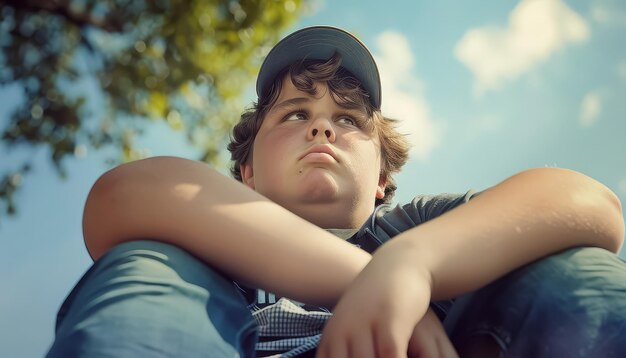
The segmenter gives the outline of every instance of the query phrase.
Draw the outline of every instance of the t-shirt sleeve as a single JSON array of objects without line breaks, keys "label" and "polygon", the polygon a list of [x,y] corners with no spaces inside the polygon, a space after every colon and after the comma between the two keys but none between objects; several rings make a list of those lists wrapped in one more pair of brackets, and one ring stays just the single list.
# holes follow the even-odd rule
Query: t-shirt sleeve
[{"label": "t-shirt sleeve", "polygon": [[378,239],[384,242],[393,237],[411,228],[433,219],[453,209],[462,204],[467,202],[480,193],[471,190],[463,194],[458,194],[448,193],[436,195],[423,195],[417,196],[409,203],[392,207],[389,206],[381,208],[375,212],[373,220],[373,230]]},{"label": "t-shirt sleeve", "polygon": [[[472,190],[462,194],[454,194],[450,193],[435,195],[421,195],[416,197],[409,203],[393,207],[388,205],[383,205],[377,208],[371,218],[368,226],[363,230],[364,234],[360,236],[359,243],[362,248],[371,253],[376,250],[379,246],[393,237],[407,230],[439,216],[467,202],[479,194]],[[442,322],[454,303],[454,299],[431,302],[430,306]],[[373,231],[372,235],[367,231]]]}]

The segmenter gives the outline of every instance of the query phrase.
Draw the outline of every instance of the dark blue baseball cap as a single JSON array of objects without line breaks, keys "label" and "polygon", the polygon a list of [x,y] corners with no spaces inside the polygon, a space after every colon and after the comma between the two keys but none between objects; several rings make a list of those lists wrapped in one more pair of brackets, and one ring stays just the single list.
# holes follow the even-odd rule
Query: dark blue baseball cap
[{"label": "dark blue baseball cap", "polygon": [[380,109],[381,103],[381,86],[379,73],[373,56],[363,43],[353,35],[339,28],[328,26],[314,26],[299,30],[289,35],[276,44],[267,55],[262,65],[257,79],[256,88],[257,95],[261,97],[270,88],[278,74],[285,68],[298,61],[305,60],[329,60],[336,51],[341,55],[342,60],[341,65],[358,79],[370,97],[371,102],[376,109]]}]

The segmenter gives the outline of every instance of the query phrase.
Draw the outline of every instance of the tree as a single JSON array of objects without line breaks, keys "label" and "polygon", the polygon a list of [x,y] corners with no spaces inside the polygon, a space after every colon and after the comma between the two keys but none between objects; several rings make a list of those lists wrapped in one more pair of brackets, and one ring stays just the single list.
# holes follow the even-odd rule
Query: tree
[{"label": "tree", "polygon": [[[239,98],[258,70],[262,58],[288,25],[293,22],[302,10],[301,0],[7,0],[3,0],[0,9],[0,86],[17,85],[24,91],[24,101],[11,115],[5,128],[0,128],[4,149],[45,147],[49,149],[51,161],[61,176],[66,176],[63,164],[65,158],[83,153],[88,149],[116,148],[115,161],[127,161],[141,158],[143,154],[132,143],[153,120],[165,120],[174,129],[184,131],[187,140],[204,152],[200,159],[220,166],[220,152],[228,138],[229,131],[242,109]],[[32,165],[27,159],[0,176],[0,215],[16,212],[15,194]],[[95,110],[88,104],[94,94],[84,90],[86,81],[97,83],[97,94],[103,104]]]}]

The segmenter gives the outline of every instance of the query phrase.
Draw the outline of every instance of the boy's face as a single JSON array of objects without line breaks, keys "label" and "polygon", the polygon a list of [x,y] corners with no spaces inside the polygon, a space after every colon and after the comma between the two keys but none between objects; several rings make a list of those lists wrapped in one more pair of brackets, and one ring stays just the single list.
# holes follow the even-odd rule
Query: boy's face
[{"label": "boy's face", "polygon": [[359,227],[372,212],[375,200],[384,196],[384,181],[380,179],[381,160],[380,145],[376,134],[361,128],[360,123],[371,120],[364,109],[348,109],[338,105],[325,84],[316,84],[317,94],[312,96],[297,89],[287,75],[283,81],[282,90],[276,103],[268,112],[255,139],[251,162],[241,166],[243,182],[258,192],[307,220],[323,227]]}]

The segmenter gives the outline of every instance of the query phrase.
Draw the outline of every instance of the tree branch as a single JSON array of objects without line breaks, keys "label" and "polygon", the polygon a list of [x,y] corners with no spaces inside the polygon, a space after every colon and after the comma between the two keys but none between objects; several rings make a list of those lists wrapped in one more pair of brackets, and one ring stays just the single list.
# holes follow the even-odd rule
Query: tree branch
[{"label": "tree branch", "polygon": [[120,32],[123,30],[121,24],[114,19],[108,18],[99,18],[95,17],[90,13],[82,12],[78,12],[72,9],[69,2],[60,0],[3,0],[4,4],[12,7],[16,9],[33,12],[45,12],[61,16],[78,27],[89,26],[97,27],[108,32]]}]

